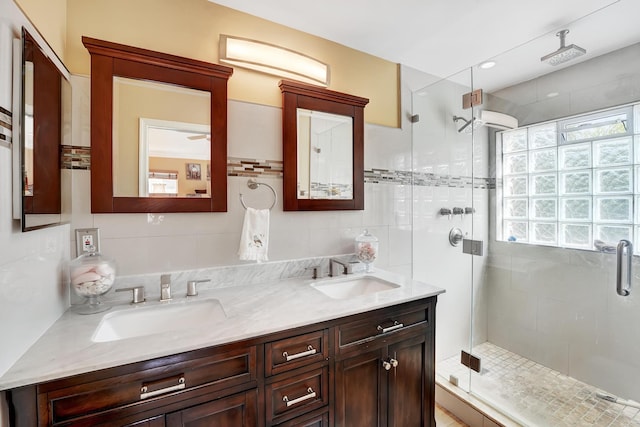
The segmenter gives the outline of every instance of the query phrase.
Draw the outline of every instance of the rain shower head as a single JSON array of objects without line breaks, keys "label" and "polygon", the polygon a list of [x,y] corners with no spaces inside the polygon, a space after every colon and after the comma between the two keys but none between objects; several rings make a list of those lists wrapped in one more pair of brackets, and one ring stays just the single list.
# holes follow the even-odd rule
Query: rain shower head
[{"label": "rain shower head", "polygon": [[568,46],[565,46],[565,38],[569,31],[570,30],[564,29],[555,34],[560,38],[560,47],[556,51],[541,57],[541,61],[549,64],[553,66],[559,65],[566,62],[583,55],[586,54],[586,50],[576,45],[572,44]]}]

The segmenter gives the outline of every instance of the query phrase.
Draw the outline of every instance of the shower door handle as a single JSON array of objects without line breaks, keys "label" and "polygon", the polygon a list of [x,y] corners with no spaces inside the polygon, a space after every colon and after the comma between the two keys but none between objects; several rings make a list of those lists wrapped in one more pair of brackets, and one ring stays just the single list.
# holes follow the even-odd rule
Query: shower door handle
[{"label": "shower door handle", "polygon": [[[633,244],[628,240],[623,239],[618,242],[616,255],[617,259],[616,266],[616,290],[619,296],[627,296],[630,294],[632,270]],[[626,249],[626,261],[625,265],[626,273],[626,278],[625,285],[623,288],[622,281],[623,257]]]}]

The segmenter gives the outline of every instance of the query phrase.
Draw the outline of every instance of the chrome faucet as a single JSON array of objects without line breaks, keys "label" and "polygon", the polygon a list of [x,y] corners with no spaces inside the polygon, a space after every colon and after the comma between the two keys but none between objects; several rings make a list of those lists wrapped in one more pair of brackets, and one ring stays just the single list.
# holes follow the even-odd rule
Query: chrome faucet
[{"label": "chrome faucet", "polygon": [[167,301],[172,299],[171,294],[171,275],[169,274],[162,274],[161,277],[161,292],[160,301]]},{"label": "chrome faucet", "polygon": [[336,258],[330,258],[329,263],[329,276],[331,277],[335,277],[336,275],[334,268],[334,264],[339,264],[342,268],[342,273],[340,274],[348,274],[352,273],[352,268],[351,263],[342,261]]}]

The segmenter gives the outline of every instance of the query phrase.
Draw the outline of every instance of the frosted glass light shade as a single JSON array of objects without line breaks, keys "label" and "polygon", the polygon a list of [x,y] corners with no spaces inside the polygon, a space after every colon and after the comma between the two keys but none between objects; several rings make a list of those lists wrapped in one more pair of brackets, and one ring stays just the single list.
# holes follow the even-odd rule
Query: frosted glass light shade
[{"label": "frosted glass light shade", "polygon": [[321,85],[326,87],[329,83],[330,70],[328,65],[306,55],[278,46],[253,40],[225,35],[220,35],[220,61],[232,65],[311,84]]}]

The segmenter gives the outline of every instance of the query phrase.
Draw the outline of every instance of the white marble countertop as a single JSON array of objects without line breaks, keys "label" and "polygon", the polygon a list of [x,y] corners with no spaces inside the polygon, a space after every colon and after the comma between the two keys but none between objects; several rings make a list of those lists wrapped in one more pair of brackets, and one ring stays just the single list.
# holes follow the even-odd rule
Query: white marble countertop
[{"label": "white marble countertop", "polygon": [[[334,319],[443,293],[443,289],[381,270],[376,270],[368,274],[402,286],[381,292],[344,299],[332,299],[309,285],[325,279],[290,279],[258,285],[238,286],[202,291],[197,297],[175,298],[169,302],[150,301],[137,305],[119,304],[104,313],[89,315],[78,315],[71,309],[64,313],[45,333],[0,379],[0,390],[4,390],[140,361],[259,336],[288,329]],[[122,310],[134,310],[139,307],[166,304],[187,304],[206,299],[218,299],[227,315],[225,320],[214,325],[193,325],[193,328],[107,342],[92,342],[92,336],[104,314]],[[360,273],[348,276],[353,278],[365,275]]]}]

